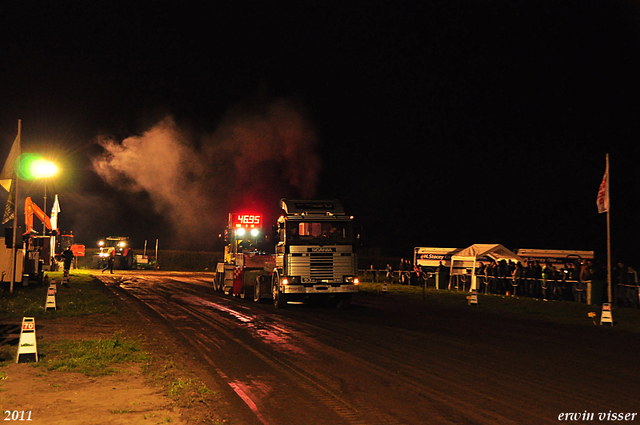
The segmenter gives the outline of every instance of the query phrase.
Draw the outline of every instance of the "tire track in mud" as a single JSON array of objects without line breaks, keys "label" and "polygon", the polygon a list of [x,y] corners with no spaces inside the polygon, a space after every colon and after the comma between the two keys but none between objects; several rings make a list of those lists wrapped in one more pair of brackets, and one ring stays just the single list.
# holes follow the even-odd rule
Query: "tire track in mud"
[{"label": "tire track in mud", "polygon": [[[255,317],[249,316],[239,310],[235,304],[232,308],[225,306],[231,300],[212,297],[215,301],[202,299],[209,296],[178,280],[172,281],[170,290],[161,280],[153,279],[121,279],[120,287],[155,311],[188,340],[210,366],[236,393],[254,413],[263,424],[282,423],[280,416],[286,405],[273,409],[276,413],[269,412],[271,403],[264,403],[263,396],[281,397],[282,389],[269,383],[270,378],[266,379],[267,385],[259,378],[248,383],[243,379],[238,379],[237,373],[225,371],[226,367],[221,365],[220,351],[229,350],[230,343],[236,345],[259,361],[267,365],[274,380],[286,380],[288,384],[297,387],[303,395],[297,395],[300,404],[307,404],[302,416],[290,419],[310,423],[330,422],[359,425],[373,422],[362,417],[361,413],[316,377],[278,355],[246,341],[238,336],[238,323],[245,324],[256,321]],[[283,325],[276,324],[272,317],[269,325],[260,325],[261,329],[254,333],[253,337],[265,336],[266,328],[272,328],[268,332],[282,332]],[[321,414],[322,407],[313,408],[320,417],[315,420],[309,416],[309,404],[319,404],[334,414]],[[110,277],[99,277],[103,282],[112,281]],[[298,351],[293,344],[287,350]],[[293,395],[287,394],[283,399],[291,399]],[[276,335],[271,340],[277,340],[281,337]],[[193,337],[195,333],[199,334],[197,338]],[[216,338],[212,334],[222,335]]]},{"label": "tire track in mud", "polygon": [[[169,277],[172,281],[170,289],[155,279],[124,283],[124,288],[167,320],[180,333],[188,336],[205,323],[217,333],[225,335],[224,341],[206,336],[192,340],[194,347],[207,352],[206,360],[250,408],[263,423],[270,423],[270,416],[265,417],[261,397],[264,393],[251,391],[243,382],[222,371],[214,359],[216,355],[210,347],[223,351],[230,340],[256,357],[303,390],[313,399],[321,402],[349,424],[382,423],[392,425],[402,423],[422,423],[419,413],[407,408],[404,413],[386,409],[384,399],[375,404],[356,398],[346,401],[342,391],[342,381],[350,379],[318,374],[312,375],[293,362],[257,349],[236,337],[230,329],[237,329],[237,323],[255,323],[255,312],[244,313],[243,310],[251,310],[245,305],[227,298],[219,298],[206,294],[191,285]],[[388,349],[381,355],[367,349],[368,342],[362,348],[358,345],[371,340],[370,332],[359,338],[352,338],[358,331],[343,325],[338,325],[343,331],[330,334],[330,339],[348,340],[348,350],[337,350],[319,343],[311,344],[312,348],[340,359],[343,364],[349,363],[351,369],[359,369],[377,383],[392,382],[392,390],[405,394],[420,394],[406,401],[407,406],[427,401],[438,406],[431,413],[431,419],[443,424],[450,423],[515,423],[504,416],[501,402],[486,400],[491,409],[479,411],[475,404],[463,401],[460,397],[468,389],[451,381],[448,377],[432,371],[422,371],[401,361],[395,360],[393,350]],[[274,317],[281,320],[280,315],[271,314],[261,311],[261,319],[267,319],[269,328],[276,331],[284,326],[275,322]],[[435,380],[449,388],[445,393],[429,387]],[[327,329],[304,323],[306,328],[313,328],[315,333],[327,334]],[[259,330],[253,337],[269,341],[269,336],[259,334]],[[287,331],[291,334],[300,335],[300,329]],[[293,344],[281,344],[289,347],[289,351],[296,351]],[[306,423],[323,423],[314,421],[305,416]],[[252,386],[260,386],[260,382],[250,382]],[[367,388],[363,390],[376,392],[375,388]]]}]

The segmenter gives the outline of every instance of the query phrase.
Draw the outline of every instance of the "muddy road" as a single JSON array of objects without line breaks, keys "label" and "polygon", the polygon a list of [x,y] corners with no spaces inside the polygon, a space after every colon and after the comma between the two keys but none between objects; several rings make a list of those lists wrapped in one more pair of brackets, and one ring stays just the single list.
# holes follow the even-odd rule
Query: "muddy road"
[{"label": "muddy road", "polygon": [[166,321],[183,349],[228,392],[234,413],[231,423],[286,424],[532,424],[557,423],[563,414],[593,414],[596,422],[600,413],[639,413],[640,344],[638,336],[602,327],[583,327],[553,324],[536,321],[507,319],[467,306],[446,307],[430,305],[428,300],[407,302],[391,295],[358,294],[349,310],[342,311],[322,306],[289,305],[288,309],[276,310],[269,304],[259,304],[213,293],[210,274],[143,273],[97,275],[122,298],[137,306],[149,319]]}]

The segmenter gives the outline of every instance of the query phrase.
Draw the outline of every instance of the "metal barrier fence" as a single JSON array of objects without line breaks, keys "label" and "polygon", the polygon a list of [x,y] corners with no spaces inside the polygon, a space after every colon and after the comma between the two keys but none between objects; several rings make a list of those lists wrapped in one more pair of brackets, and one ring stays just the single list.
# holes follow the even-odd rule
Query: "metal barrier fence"
[{"label": "metal barrier fence", "polygon": [[[592,304],[595,298],[596,303],[602,302],[603,293],[597,297],[593,296],[596,287],[594,281],[581,281],[566,279],[545,279],[485,276],[476,276],[476,285],[478,293],[488,294],[520,296],[553,300],[564,300]],[[441,274],[439,277],[437,272],[422,272],[418,274],[414,271],[393,271],[390,277],[386,270],[370,269],[361,269],[358,274],[374,283],[392,283],[421,286],[425,288],[431,287],[459,291],[470,291],[471,285],[471,275],[455,275]],[[623,306],[640,308],[640,287],[633,285],[618,285],[615,289],[615,303]]]},{"label": "metal barrier fence", "polygon": [[375,283],[394,283],[410,285],[417,285],[422,286],[427,284],[427,281],[434,279],[437,274],[436,272],[422,272],[418,274],[414,271],[401,271],[395,270],[391,272],[391,276],[390,277],[385,269],[361,269],[357,272],[365,278],[371,278],[371,281]]},{"label": "metal barrier fence", "polygon": [[[572,300],[578,302],[584,302],[591,303],[590,295],[593,281],[581,281],[566,279],[545,279],[531,278],[499,277],[481,275],[476,277],[476,286],[479,293],[521,296],[554,300]],[[471,286],[471,275],[452,275],[448,289],[453,290],[469,291]]]}]

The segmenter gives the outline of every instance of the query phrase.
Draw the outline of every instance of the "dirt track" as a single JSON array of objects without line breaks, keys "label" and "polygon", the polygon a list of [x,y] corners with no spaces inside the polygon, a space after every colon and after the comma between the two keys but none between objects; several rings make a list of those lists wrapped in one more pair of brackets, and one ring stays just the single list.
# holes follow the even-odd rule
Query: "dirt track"
[{"label": "dirt track", "polygon": [[636,358],[640,344],[636,336],[601,327],[582,327],[552,324],[539,321],[513,322],[465,305],[453,309],[437,308],[427,302],[406,303],[392,296],[360,295],[349,311],[338,311],[330,308],[293,305],[284,310],[214,294],[208,284],[208,277],[152,274],[112,279],[109,275],[101,279],[125,299],[132,295],[147,304],[142,310],[151,321],[164,318],[207,378],[226,388],[234,423],[330,423],[334,424],[459,423],[496,424],[505,423],[556,423],[561,413],[608,412],[633,413],[638,411],[637,384],[640,373]]}]

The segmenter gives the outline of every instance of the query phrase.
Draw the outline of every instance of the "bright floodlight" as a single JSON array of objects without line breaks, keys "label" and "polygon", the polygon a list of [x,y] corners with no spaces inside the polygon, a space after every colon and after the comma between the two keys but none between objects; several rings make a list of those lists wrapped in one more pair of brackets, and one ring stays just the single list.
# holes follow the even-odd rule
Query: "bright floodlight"
[{"label": "bright floodlight", "polygon": [[32,174],[37,178],[48,178],[53,176],[57,174],[58,168],[56,164],[52,162],[42,159],[40,159],[35,161],[32,165]]},{"label": "bright floodlight", "polygon": [[255,237],[258,236],[259,232],[257,228],[256,230],[255,228],[251,230],[251,235]]},{"label": "bright floodlight", "polygon": [[245,232],[245,229],[244,228],[240,228],[236,230],[236,235],[239,236],[244,236]]}]

